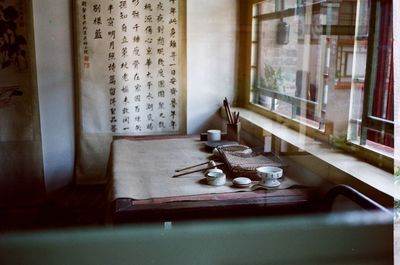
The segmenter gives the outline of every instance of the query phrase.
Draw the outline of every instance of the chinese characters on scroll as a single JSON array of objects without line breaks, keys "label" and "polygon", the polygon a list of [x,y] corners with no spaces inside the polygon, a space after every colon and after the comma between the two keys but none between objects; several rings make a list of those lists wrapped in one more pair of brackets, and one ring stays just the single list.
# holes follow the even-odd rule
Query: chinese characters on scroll
[{"label": "chinese characters on scroll", "polygon": [[108,0],[79,0],[78,5],[80,63],[81,111],[84,131],[91,133],[113,133],[118,135],[143,134],[162,132],[179,132],[179,103],[178,60],[178,0],[128,0],[124,1]]}]

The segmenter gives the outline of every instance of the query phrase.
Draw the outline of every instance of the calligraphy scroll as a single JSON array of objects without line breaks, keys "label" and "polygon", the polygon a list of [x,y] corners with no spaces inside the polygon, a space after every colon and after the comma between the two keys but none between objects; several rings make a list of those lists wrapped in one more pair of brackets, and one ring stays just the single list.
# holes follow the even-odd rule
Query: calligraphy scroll
[{"label": "calligraphy scroll", "polygon": [[[104,0],[76,0],[75,5],[76,14],[78,82],[79,86],[79,122],[80,141],[77,171],[78,180],[90,176],[96,179],[96,175],[104,175],[104,166],[108,158],[108,147],[111,140],[110,136],[117,136],[184,133],[186,129],[185,98],[184,70],[185,66],[184,19],[184,0],[128,0],[124,1]],[[102,162],[93,164],[91,158]]]},{"label": "calligraphy scroll", "polygon": [[158,133],[170,133],[181,131],[180,124],[180,104],[181,85],[180,80],[179,25],[180,21],[178,0],[159,1],[151,0],[104,1],[96,0],[80,0],[78,6],[79,52],[82,126],[85,133],[111,133],[115,135],[136,135]]}]

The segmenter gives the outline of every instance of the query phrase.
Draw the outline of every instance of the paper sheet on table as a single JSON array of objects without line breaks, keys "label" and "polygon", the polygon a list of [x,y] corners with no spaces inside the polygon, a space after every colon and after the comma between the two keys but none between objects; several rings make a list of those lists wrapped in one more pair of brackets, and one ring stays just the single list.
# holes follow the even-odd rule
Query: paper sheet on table
[{"label": "paper sheet on table", "polygon": [[[112,199],[122,198],[143,199],[181,196],[223,193],[246,191],[250,191],[251,187],[240,189],[233,187],[229,180],[224,186],[211,186],[206,184],[203,172],[198,172],[176,178],[172,178],[176,169],[182,168],[208,161],[211,154],[201,151],[204,143],[190,138],[183,139],[149,140],[140,141],[124,140],[117,140],[113,142],[112,149],[111,167],[112,187]],[[276,189],[285,189],[300,184],[288,178],[284,178],[283,183]]]}]

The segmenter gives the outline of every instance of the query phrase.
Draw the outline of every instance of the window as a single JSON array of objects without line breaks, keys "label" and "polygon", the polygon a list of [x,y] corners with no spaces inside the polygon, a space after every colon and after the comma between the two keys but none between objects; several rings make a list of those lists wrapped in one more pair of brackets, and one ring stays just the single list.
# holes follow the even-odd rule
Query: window
[{"label": "window", "polygon": [[[367,1],[363,6],[359,6],[360,12],[357,20],[355,48],[354,49],[354,68],[359,69],[361,65],[365,65],[362,78],[355,70],[352,77],[352,97],[350,113],[350,123],[348,136],[349,140],[364,145],[377,149],[384,153],[393,154],[394,141],[393,137],[394,113],[393,54],[393,13],[392,0],[383,0],[379,1]],[[364,55],[366,50],[368,50],[367,56]],[[364,18],[369,16],[369,20]],[[362,56],[359,51],[363,51]]]},{"label": "window", "polygon": [[366,146],[389,155],[393,155],[393,109],[392,0],[373,1],[369,0],[268,0],[253,4],[252,33],[251,79],[250,100],[252,104],[297,122],[327,133],[328,124],[334,127],[328,133],[361,146]]}]

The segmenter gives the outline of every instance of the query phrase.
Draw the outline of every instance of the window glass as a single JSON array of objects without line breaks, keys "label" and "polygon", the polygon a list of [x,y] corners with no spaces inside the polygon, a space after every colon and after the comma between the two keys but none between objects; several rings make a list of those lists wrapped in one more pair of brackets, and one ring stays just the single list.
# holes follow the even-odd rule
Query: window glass
[{"label": "window glass", "polygon": [[[393,43],[392,30],[392,0],[375,1],[365,0],[322,1],[304,0],[268,0],[253,5],[252,58],[252,75],[250,102],[273,112],[322,131],[326,130],[328,123],[334,128],[333,135],[361,145],[393,147],[392,127],[393,115],[393,62],[392,47]],[[380,150],[388,151],[386,147]],[[370,29],[371,20],[373,24]]]}]

